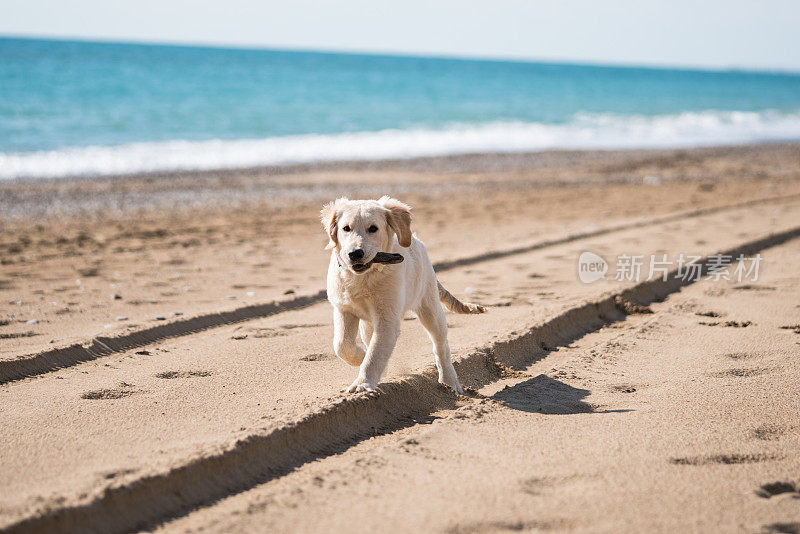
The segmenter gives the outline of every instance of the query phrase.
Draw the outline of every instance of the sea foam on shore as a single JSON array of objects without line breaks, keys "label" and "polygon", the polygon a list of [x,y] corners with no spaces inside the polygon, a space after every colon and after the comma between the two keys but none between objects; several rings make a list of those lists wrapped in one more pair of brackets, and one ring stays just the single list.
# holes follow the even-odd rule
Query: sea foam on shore
[{"label": "sea foam on shore", "polygon": [[398,159],[428,156],[491,152],[524,152],[555,149],[669,148],[800,140],[800,113],[706,111],[654,116],[603,114],[576,114],[572,120],[560,124],[515,121],[475,124],[455,123],[439,129],[417,128],[319,135],[313,134],[273,137],[259,139],[147,142],[110,146],[70,147],[47,151],[0,153],[0,179],[31,177],[58,177],[127,174],[143,172],[222,169],[311,162]]}]

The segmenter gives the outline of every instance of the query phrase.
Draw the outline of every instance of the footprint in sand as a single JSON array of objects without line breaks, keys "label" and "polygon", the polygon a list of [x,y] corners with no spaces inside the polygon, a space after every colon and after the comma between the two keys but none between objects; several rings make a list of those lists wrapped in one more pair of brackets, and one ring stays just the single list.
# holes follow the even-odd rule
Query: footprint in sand
[{"label": "footprint in sand", "polygon": [[502,532],[535,532],[555,530],[566,530],[573,526],[574,522],[564,519],[556,519],[554,520],[496,521],[479,522],[464,524],[459,524],[446,530],[450,534],[478,534]]},{"label": "footprint in sand", "polygon": [[800,522],[792,522],[790,523],[775,523],[767,525],[762,526],[762,532],[765,533],[793,534],[800,534]]},{"label": "footprint in sand", "polygon": [[86,278],[99,276],[99,267],[89,267],[87,268],[77,269],[77,271],[81,276]]},{"label": "footprint in sand", "polygon": [[698,324],[706,326],[718,326],[740,328],[745,328],[752,325],[752,321],[734,321],[718,322],[720,321],[710,322],[700,321]]},{"label": "footprint in sand", "polygon": [[[280,337],[289,335],[291,330],[313,328],[320,328],[327,325],[316,323],[312,323],[310,324],[289,324],[281,325],[278,327],[265,327],[261,328],[257,327],[246,328],[244,331],[252,333],[252,338],[265,338]],[[243,339],[249,334],[237,334],[231,339]]]},{"label": "footprint in sand", "polygon": [[767,424],[763,424],[753,429],[751,435],[756,439],[766,441],[778,440],[785,433],[785,429],[779,425]]},{"label": "footprint in sand", "polygon": [[132,385],[121,381],[116,388],[106,388],[84,392],[81,396],[81,398],[91,400],[103,400],[120,399],[132,395],[137,392]]},{"label": "footprint in sand", "polygon": [[701,466],[717,464],[729,465],[740,464],[746,464],[762,462],[776,459],[774,455],[760,454],[737,454],[704,455],[699,456],[671,458],[670,463],[678,465],[682,465]]},{"label": "footprint in sand", "polygon": [[32,331],[24,331],[26,332],[12,333],[0,333],[0,339],[14,339],[18,338],[31,337],[39,335]]},{"label": "footprint in sand", "polygon": [[760,497],[768,499],[778,495],[791,494],[792,498],[800,499],[800,486],[797,482],[783,481],[777,481],[762,485],[754,492]]},{"label": "footprint in sand", "polygon": [[719,297],[725,295],[726,293],[725,289],[714,287],[716,288],[711,288],[704,291],[705,296],[715,297]]},{"label": "footprint in sand", "polygon": [[211,376],[212,373],[208,371],[196,370],[192,370],[190,371],[166,371],[159,373],[155,375],[157,378],[168,379],[184,378],[195,377],[206,377]]},{"label": "footprint in sand", "polygon": [[299,359],[302,361],[318,361],[329,360],[333,359],[332,355],[320,353],[314,353],[316,354],[311,354],[304,356]]},{"label": "footprint in sand", "polygon": [[777,289],[771,286],[767,286],[750,284],[743,285],[733,286],[733,290],[741,290],[762,291],[773,291]]},{"label": "footprint in sand", "polygon": [[[253,332],[253,338],[266,338],[279,337],[288,335],[288,332],[283,331],[273,328],[251,328],[250,331]],[[244,339],[243,337],[239,339]],[[246,337],[246,333],[244,336]]]},{"label": "footprint in sand", "polygon": [[768,369],[762,368],[732,368],[719,372],[710,374],[710,376],[721,378],[738,377],[748,377],[757,376],[768,372]]},{"label": "footprint in sand", "polygon": [[549,476],[528,478],[520,481],[520,486],[522,491],[530,495],[538,496],[553,488],[562,487],[572,484],[592,479],[597,477],[591,475],[571,475],[567,476]]}]

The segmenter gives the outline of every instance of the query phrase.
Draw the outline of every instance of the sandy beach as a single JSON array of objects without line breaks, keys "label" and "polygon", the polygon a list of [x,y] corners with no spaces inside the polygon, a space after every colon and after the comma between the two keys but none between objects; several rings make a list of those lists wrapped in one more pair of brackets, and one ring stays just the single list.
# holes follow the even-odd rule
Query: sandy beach
[{"label": "sandy beach", "polygon": [[[496,154],[92,178],[0,181],[0,514],[0,532],[256,531],[329,532],[356,528],[463,533],[518,531],[633,532],[797,532],[800,528],[798,357],[800,343],[800,144],[787,144],[671,150],[591,151]],[[455,295],[491,307],[483,317],[448,315],[449,339],[466,396],[438,387],[428,339],[415,317],[409,316],[378,393],[341,394],[357,372],[332,354],[331,306],[325,301],[326,237],[317,219],[321,204],[339,196],[373,199],[385,193],[413,206],[415,231],[427,246],[441,282]],[[673,263],[666,279],[614,279],[613,262],[623,255],[679,257],[696,254],[705,270],[696,282],[677,277]],[[709,274],[712,254],[762,256],[758,279],[717,279]],[[589,250],[613,264],[605,280],[584,284],[578,277],[578,257]]]}]

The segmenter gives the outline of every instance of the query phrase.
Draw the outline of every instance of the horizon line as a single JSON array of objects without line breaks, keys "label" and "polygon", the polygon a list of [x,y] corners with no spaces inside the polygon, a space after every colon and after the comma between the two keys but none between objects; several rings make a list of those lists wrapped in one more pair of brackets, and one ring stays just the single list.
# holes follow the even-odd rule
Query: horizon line
[{"label": "horizon line", "polygon": [[600,61],[573,59],[547,59],[524,56],[466,55],[442,53],[410,52],[379,50],[367,50],[343,47],[319,48],[310,47],[261,44],[248,44],[225,42],[213,42],[166,40],[152,40],[121,37],[90,37],[69,35],[0,33],[0,40],[9,39],[40,41],[52,41],[143,46],[159,46],[191,48],[309,53],[385,57],[431,59],[488,62],[561,65],[593,67],[710,72],[735,72],[759,74],[799,76],[800,69],[775,67],[725,66],[715,66],[673,63],[651,63]]}]

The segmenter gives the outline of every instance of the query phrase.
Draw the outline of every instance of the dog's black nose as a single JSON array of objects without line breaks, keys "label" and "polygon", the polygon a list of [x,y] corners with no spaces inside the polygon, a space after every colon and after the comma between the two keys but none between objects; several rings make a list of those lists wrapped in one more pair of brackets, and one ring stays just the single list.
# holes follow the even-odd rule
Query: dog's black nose
[{"label": "dog's black nose", "polygon": [[364,251],[361,249],[356,249],[348,253],[348,257],[349,257],[351,261],[355,261],[363,259],[364,255]]}]

